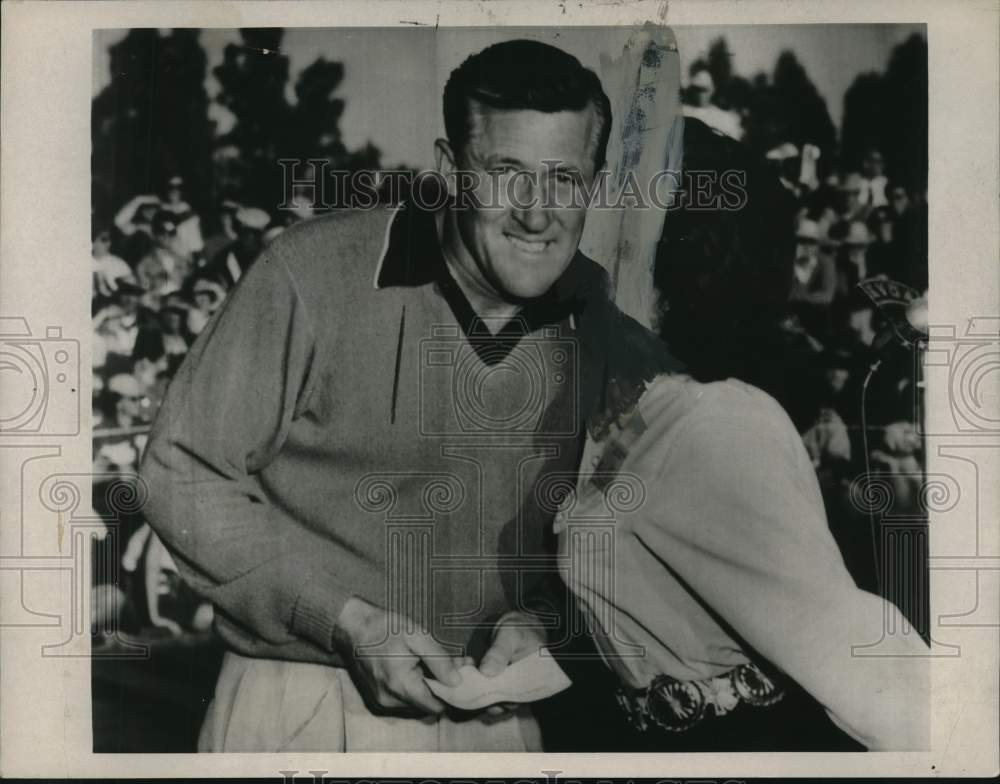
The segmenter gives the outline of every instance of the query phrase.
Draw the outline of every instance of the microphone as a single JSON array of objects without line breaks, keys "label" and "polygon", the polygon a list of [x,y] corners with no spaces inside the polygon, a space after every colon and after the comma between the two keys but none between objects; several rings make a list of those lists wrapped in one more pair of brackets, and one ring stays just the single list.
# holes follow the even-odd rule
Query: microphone
[{"label": "microphone", "polygon": [[873,340],[871,348],[879,355],[890,346],[895,345],[910,349],[928,338],[926,298],[917,290],[903,283],[880,277],[868,279],[858,283],[857,287],[872,303],[877,313],[881,315],[885,323]]}]

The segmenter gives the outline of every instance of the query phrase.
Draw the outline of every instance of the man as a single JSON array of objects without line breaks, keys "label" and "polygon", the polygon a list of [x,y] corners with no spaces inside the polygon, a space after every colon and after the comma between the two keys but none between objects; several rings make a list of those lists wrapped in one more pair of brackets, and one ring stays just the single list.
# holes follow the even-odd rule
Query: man
[{"label": "man", "polygon": [[266,248],[210,323],[173,381],[141,468],[151,490],[147,517],[174,555],[183,576],[216,605],[216,627],[229,649],[201,736],[202,750],[343,750],[347,751],[538,750],[537,730],[528,712],[455,717],[427,686],[425,675],[454,686],[469,656],[491,675],[538,646],[526,616],[549,553],[551,509],[535,491],[543,477],[575,474],[583,419],[591,407],[619,314],[607,302],[605,274],[578,251],[586,205],[567,191],[590,186],[605,159],[611,108],[596,76],[562,51],[534,41],[512,41],[488,47],[453,72],[443,94],[447,140],[436,141],[437,165],[449,184],[449,204],[432,212],[412,202],[398,210],[349,211],[294,225]]},{"label": "man", "polygon": [[240,278],[258,256],[263,248],[263,235],[270,222],[270,217],[266,211],[252,207],[240,207],[233,216],[231,224],[234,235],[233,240],[219,250],[210,258],[206,272],[221,281],[227,288],[231,288]]},{"label": "man", "polygon": [[177,223],[178,239],[178,245],[188,256],[197,257],[203,253],[204,243],[201,230],[200,217],[193,210],[188,202],[184,200],[184,182],[181,177],[175,175],[168,180],[165,190],[165,197],[162,204],[163,209],[173,214]]},{"label": "man", "polygon": [[108,374],[131,371],[134,362],[144,357],[155,357],[162,354],[162,337],[156,313],[140,303],[146,291],[131,278],[124,277],[117,280],[117,288],[112,294],[109,304],[95,314],[92,321],[95,339],[95,366],[103,366]]},{"label": "man", "polygon": [[106,300],[117,289],[117,281],[122,278],[129,278],[132,274],[132,269],[125,261],[111,252],[111,234],[109,230],[102,228],[94,233],[92,245],[92,275],[93,279],[92,300]]},{"label": "man", "polygon": [[884,163],[882,154],[879,150],[872,148],[866,152],[862,165],[862,173],[864,184],[863,202],[871,209],[879,208],[888,204],[886,189],[888,180],[884,173]]},{"label": "man", "polygon": [[133,265],[139,262],[154,246],[152,222],[154,217],[163,207],[157,195],[147,194],[139,194],[124,205],[115,216],[114,223],[122,236],[122,256],[128,263]]},{"label": "man", "polygon": [[726,110],[714,104],[713,100],[716,87],[711,73],[704,64],[696,64],[692,69],[687,93],[689,100],[682,109],[685,116],[697,119],[724,134],[737,140],[741,140],[744,134],[741,118],[736,112]]},{"label": "man", "polygon": [[237,239],[236,229],[234,224],[237,212],[241,209],[241,205],[231,199],[223,199],[219,206],[218,215],[219,229],[204,240],[203,256],[205,263],[211,262],[218,253]]},{"label": "man", "polygon": [[178,239],[178,228],[175,216],[167,210],[160,210],[152,221],[152,233],[154,245],[150,252],[140,260],[136,267],[136,277],[140,285],[147,290],[146,304],[157,310],[163,297],[182,288],[193,268],[193,259],[184,249]]}]

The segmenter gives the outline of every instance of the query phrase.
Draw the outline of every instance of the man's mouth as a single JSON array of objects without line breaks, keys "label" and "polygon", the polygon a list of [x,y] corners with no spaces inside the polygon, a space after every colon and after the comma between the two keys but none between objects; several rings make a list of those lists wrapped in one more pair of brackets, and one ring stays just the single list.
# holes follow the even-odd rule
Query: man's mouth
[{"label": "man's mouth", "polygon": [[552,244],[552,240],[530,240],[510,234],[504,234],[509,242],[518,250],[524,253],[531,254],[541,254]]}]

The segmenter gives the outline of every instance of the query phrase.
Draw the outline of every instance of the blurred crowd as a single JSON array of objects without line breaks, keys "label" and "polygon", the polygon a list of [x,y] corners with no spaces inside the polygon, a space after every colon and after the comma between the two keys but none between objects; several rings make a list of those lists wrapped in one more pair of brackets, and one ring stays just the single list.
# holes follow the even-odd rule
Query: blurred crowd
[{"label": "blurred crowd", "polygon": [[[95,475],[106,477],[135,475],[149,429],[171,379],[192,344],[244,272],[269,241],[293,221],[304,217],[301,210],[289,211],[276,219],[265,211],[227,198],[218,205],[215,223],[207,233],[202,220],[185,199],[183,179],[173,176],[166,184],[162,195],[140,194],[123,205],[110,225],[94,225],[92,241],[93,414],[93,468]],[[107,581],[99,606],[116,615],[119,629],[159,629],[168,634],[208,630],[212,620],[211,607],[200,602],[180,580],[169,554],[141,518],[119,520],[122,574],[97,576]],[[102,512],[103,489],[100,482],[95,486],[94,505]],[[94,618],[97,626],[108,619]]]}]

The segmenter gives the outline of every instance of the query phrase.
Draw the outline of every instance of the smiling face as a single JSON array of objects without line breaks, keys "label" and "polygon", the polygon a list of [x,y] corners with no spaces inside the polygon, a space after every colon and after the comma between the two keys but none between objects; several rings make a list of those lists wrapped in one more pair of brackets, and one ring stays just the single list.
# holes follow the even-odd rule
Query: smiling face
[{"label": "smiling face", "polygon": [[460,170],[471,173],[474,185],[459,197],[460,204],[449,212],[445,227],[444,251],[465,289],[471,287],[482,302],[517,303],[543,295],[566,269],[577,250],[585,221],[586,209],[580,186],[591,187],[595,174],[594,149],[600,122],[593,107],[582,110],[546,113],[530,110],[496,110],[482,106],[474,111],[474,127],[464,150],[457,156],[443,139],[437,144],[439,169],[447,176]]}]

